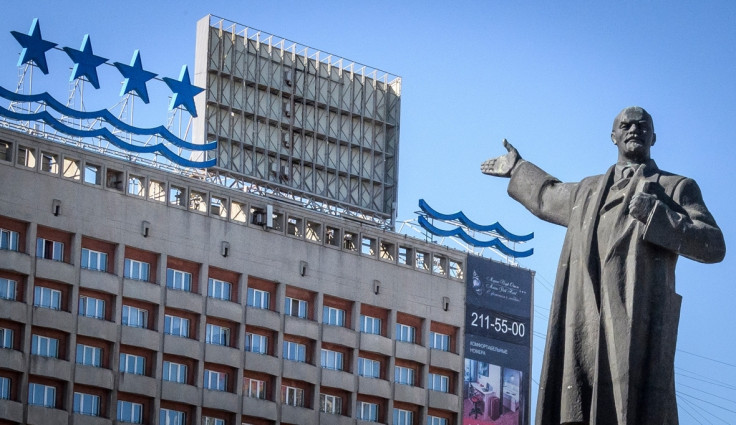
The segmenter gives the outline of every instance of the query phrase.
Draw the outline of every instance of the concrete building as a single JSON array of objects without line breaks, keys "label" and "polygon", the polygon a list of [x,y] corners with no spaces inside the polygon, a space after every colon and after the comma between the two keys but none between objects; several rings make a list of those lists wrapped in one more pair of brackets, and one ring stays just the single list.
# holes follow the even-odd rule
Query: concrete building
[{"label": "concrete building", "polygon": [[202,175],[173,173],[28,134],[4,129],[0,131],[0,233],[0,424],[95,424],[126,423],[207,425],[234,424],[459,424],[462,405],[465,283],[465,253],[413,239],[350,216],[316,211],[282,197],[259,195],[207,181]]}]

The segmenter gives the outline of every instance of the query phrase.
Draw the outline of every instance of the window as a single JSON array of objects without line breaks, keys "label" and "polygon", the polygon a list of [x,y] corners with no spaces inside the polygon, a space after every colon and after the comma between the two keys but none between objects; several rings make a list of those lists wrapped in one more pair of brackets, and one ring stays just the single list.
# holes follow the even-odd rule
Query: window
[{"label": "window", "polygon": [[324,306],[323,309],[323,323],[329,325],[342,327],[345,323],[345,311],[334,307]]},{"label": "window", "polygon": [[252,288],[248,288],[247,293],[247,306],[253,307],[261,309],[269,309],[270,303],[269,301],[270,295],[268,292]]},{"label": "window", "polygon": [[54,338],[33,334],[32,337],[32,347],[31,354],[47,357],[58,358],[58,352],[59,340]]},{"label": "window", "polygon": [[49,153],[42,152],[41,157],[41,171],[44,171],[52,173],[58,173],[58,165],[59,167],[58,159],[58,155]]},{"label": "window", "polygon": [[124,277],[135,280],[145,281],[149,281],[149,270],[150,266],[149,263],[144,262],[125,258],[124,267]]},{"label": "window", "polygon": [[227,374],[223,372],[214,371],[205,369],[204,374],[204,388],[207,389],[219,391],[226,391],[227,379]]},{"label": "window", "polygon": [[55,407],[56,389],[55,387],[51,386],[34,383],[30,383],[28,388],[28,405],[38,405],[51,408]]},{"label": "window", "polygon": [[215,345],[228,346],[230,345],[230,330],[226,327],[221,326],[212,324],[206,324],[206,343]]},{"label": "window", "polygon": [[358,372],[359,376],[374,378],[380,378],[380,361],[359,357],[358,368]]},{"label": "window", "polygon": [[84,415],[95,416],[99,416],[100,404],[100,397],[95,395],[77,392],[74,392],[74,399],[73,412]]},{"label": "window", "polygon": [[186,272],[173,269],[167,267],[167,277],[166,286],[172,289],[186,291],[191,291],[191,273]]},{"label": "window", "polygon": [[450,340],[450,336],[445,334],[430,331],[430,338],[429,345],[431,349],[435,349],[443,351],[449,351]]},{"label": "window", "polygon": [[107,254],[105,253],[92,250],[86,248],[82,248],[81,267],[85,269],[100,271],[106,271],[107,261]]},{"label": "window", "polygon": [[448,422],[446,418],[436,417],[437,416],[428,415],[427,418],[427,425],[448,425]]},{"label": "window", "polygon": [[246,332],[245,351],[261,354],[267,354],[268,350],[268,337],[264,335]]},{"label": "window", "polygon": [[121,422],[128,423],[134,423],[139,424],[143,423],[142,420],[143,405],[139,403],[136,403],[123,400],[118,400],[117,411],[117,420]]},{"label": "window", "polygon": [[34,149],[26,147],[19,146],[18,151],[17,163],[30,168],[34,168],[36,165],[36,158]]},{"label": "window", "polygon": [[128,193],[137,196],[141,197],[145,197],[145,189],[144,178],[139,176],[129,175],[128,182]]},{"label": "window", "polygon": [[365,421],[374,422],[378,422],[378,404],[361,401],[359,401],[357,405],[357,419]]},{"label": "window", "polygon": [[343,370],[343,353],[331,350],[325,349],[321,349],[321,367],[326,369],[339,370]]},{"label": "window", "polygon": [[265,399],[266,397],[266,381],[250,378],[245,377],[243,383],[243,388],[244,396],[252,398]]},{"label": "window", "polygon": [[163,369],[162,380],[167,381],[181,383],[186,383],[187,373],[187,365],[168,361],[163,361]]},{"label": "window", "polygon": [[133,374],[140,375],[144,375],[145,371],[145,358],[142,356],[126,353],[120,353],[120,363],[119,368],[120,372]]},{"label": "window", "polygon": [[10,300],[16,300],[16,288],[17,284],[16,281],[5,278],[0,278],[0,298]]},{"label": "window", "polygon": [[224,300],[231,300],[231,284],[227,282],[217,279],[209,278],[208,285],[208,297]]},{"label": "window", "polygon": [[394,407],[393,416],[393,425],[413,425],[413,412],[411,411],[395,408]]},{"label": "window", "polygon": [[5,328],[0,328],[0,348],[4,348],[13,349],[13,330]]},{"label": "window", "polygon": [[225,420],[218,418],[209,417],[205,416],[206,417],[203,417],[202,425],[225,425]]},{"label": "window", "polygon": [[432,390],[447,393],[449,388],[449,377],[445,375],[433,373],[429,373],[428,379],[428,383],[427,385],[429,390]]},{"label": "window", "polygon": [[294,298],[286,297],[285,304],[285,314],[288,315],[303,318],[307,318],[307,301]]},{"label": "window", "polygon": [[0,229],[0,249],[5,250],[18,251],[19,233],[14,231],[4,229]]},{"label": "window", "polygon": [[45,287],[37,286],[34,289],[34,306],[39,307],[52,309],[57,310],[61,310],[61,291]]},{"label": "window", "polygon": [[360,331],[366,333],[380,335],[381,333],[381,319],[379,318],[369,316],[365,315],[361,315],[361,326]]},{"label": "window", "polygon": [[333,414],[341,414],[342,410],[342,398],[338,396],[327,394],[320,393],[320,411],[323,412]]},{"label": "window", "polygon": [[104,319],[105,311],[105,304],[104,300],[87,296],[80,296],[79,301],[79,315],[98,319]]},{"label": "window", "polygon": [[126,305],[123,305],[122,310],[122,324],[125,326],[141,328],[148,328],[148,311],[144,309],[130,306]]},{"label": "window", "polygon": [[415,371],[411,368],[400,366],[395,366],[394,377],[394,381],[399,384],[413,386],[414,384],[414,377]]},{"label": "window", "polygon": [[415,329],[414,327],[398,323],[396,325],[396,340],[401,341],[412,343],[416,342],[415,341]]},{"label": "window", "polygon": [[165,315],[165,320],[164,333],[170,335],[171,335],[189,338],[189,319],[171,315]]},{"label": "window", "polygon": [[10,390],[11,382],[10,378],[0,376],[0,399],[4,399],[6,400],[10,399]]},{"label": "window", "polygon": [[61,242],[54,241],[41,238],[37,238],[36,256],[42,258],[48,259],[56,261],[63,261],[63,252],[64,244]]},{"label": "window", "polygon": [[282,385],[282,399],[283,403],[288,405],[300,407],[304,407],[304,393],[303,389],[286,385]]},{"label": "window", "polygon": [[102,349],[99,347],[90,346],[82,344],[77,344],[76,353],[76,363],[79,364],[97,367],[101,366]]},{"label": "window", "polygon": [[159,425],[185,425],[185,414],[184,412],[168,409],[161,409],[159,416]]},{"label": "window", "polygon": [[284,341],[283,346],[283,358],[289,360],[301,362],[306,362],[306,345],[290,341]]},{"label": "window", "polygon": [[89,184],[98,185],[100,184],[100,167],[96,165],[90,164],[86,164],[84,168],[84,182]]}]

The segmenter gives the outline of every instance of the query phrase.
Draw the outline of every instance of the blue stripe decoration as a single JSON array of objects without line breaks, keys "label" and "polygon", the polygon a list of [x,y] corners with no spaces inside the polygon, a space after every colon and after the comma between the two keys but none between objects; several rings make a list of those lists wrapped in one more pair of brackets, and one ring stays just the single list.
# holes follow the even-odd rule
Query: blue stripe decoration
[{"label": "blue stripe decoration", "polygon": [[488,247],[495,248],[505,255],[513,257],[520,258],[531,256],[533,253],[533,248],[526,251],[517,251],[507,247],[497,238],[494,238],[488,241],[480,241],[471,237],[462,229],[458,227],[451,230],[443,230],[436,227],[429,223],[425,217],[420,215],[418,218],[419,225],[432,234],[443,237],[457,237],[469,244],[478,247]]},{"label": "blue stripe decoration", "polygon": [[216,165],[216,159],[198,162],[183,158],[172,151],[161,143],[148,146],[144,146],[134,145],[126,142],[112,134],[107,128],[100,128],[92,130],[82,130],[73,128],[63,124],[46,111],[34,113],[25,114],[14,112],[0,106],[0,115],[12,119],[21,121],[25,120],[36,121],[44,121],[56,130],[77,137],[102,137],[110,142],[118,148],[138,153],[154,153],[158,152],[171,161],[179,165],[196,168],[204,168]]},{"label": "blue stripe decoration", "polygon": [[516,235],[509,232],[497,222],[490,225],[479,225],[471,220],[461,211],[451,214],[442,214],[433,209],[422,199],[419,199],[419,205],[420,209],[431,218],[450,221],[454,220],[458,221],[470,229],[481,232],[494,232],[500,235],[504,238],[512,242],[525,242],[531,240],[534,236],[534,232],[526,235]]}]

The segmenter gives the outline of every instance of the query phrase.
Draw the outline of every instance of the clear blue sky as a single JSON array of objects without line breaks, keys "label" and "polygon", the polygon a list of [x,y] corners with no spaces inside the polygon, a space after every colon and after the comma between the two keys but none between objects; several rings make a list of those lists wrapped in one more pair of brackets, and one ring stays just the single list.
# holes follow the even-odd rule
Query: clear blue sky
[{"label": "clear blue sky", "polygon": [[[661,168],[697,179],[708,206],[724,232],[728,249],[736,249],[736,208],[733,165],[736,155],[736,1],[677,2],[669,1],[550,2],[468,1],[213,1],[26,1],[5,6],[0,28],[0,86],[15,89],[19,46],[8,31],[27,32],[34,17],[40,18],[43,38],[78,50],[84,34],[90,34],[95,54],[128,64],[135,49],[140,49],[145,69],[176,79],[183,64],[194,66],[195,22],[206,14],[213,14],[399,75],[403,79],[400,154],[399,220],[413,219],[419,197],[441,212],[463,211],[475,221],[485,223],[499,221],[514,233],[535,232],[535,255],[520,264],[537,271],[535,333],[545,333],[550,294],[565,229],[537,220],[506,196],[505,181],[480,175],[480,161],[504,153],[500,141],[507,137],[525,156],[565,182],[604,172],[617,158],[609,136],[613,118],[624,106],[642,105],[653,115],[658,142],[651,153]],[[734,256],[730,251],[720,265],[703,265],[681,258],[677,272],[678,290],[684,298],[676,360],[680,424],[736,423],[736,356]],[[100,75],[100,91],[87,87],[84,101],[107,108],[117,103],[120,79],[112,70]],[[64,96],[71,63],[61,51],[48,54],[52,77],[33,79]],[[544,337],[534,336],[534,381],[538,381]],[[162,123],[166,116],[165,106],[146,109],[141,105],[137,112]]]}]

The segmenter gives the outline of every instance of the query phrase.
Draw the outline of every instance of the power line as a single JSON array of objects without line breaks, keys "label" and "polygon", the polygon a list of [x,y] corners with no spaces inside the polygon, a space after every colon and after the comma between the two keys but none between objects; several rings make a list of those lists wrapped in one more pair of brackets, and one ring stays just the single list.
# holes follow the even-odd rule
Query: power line
[{"label": "power line", "polygon": [[705,359],[713,362],[722,364],[731,367],[736,368],[736,364],[726,362],[712,358],[698,354],[690,352],[685,350],[677,349],[677,351],[697,357]]},{"label": "power line", "polygon": [[680,391],[676,391],[677,394],[689,397],[699,401],[710,405],[721,409],[736,414],[736,410],[732,410],[719,405],[702,399]]}]

